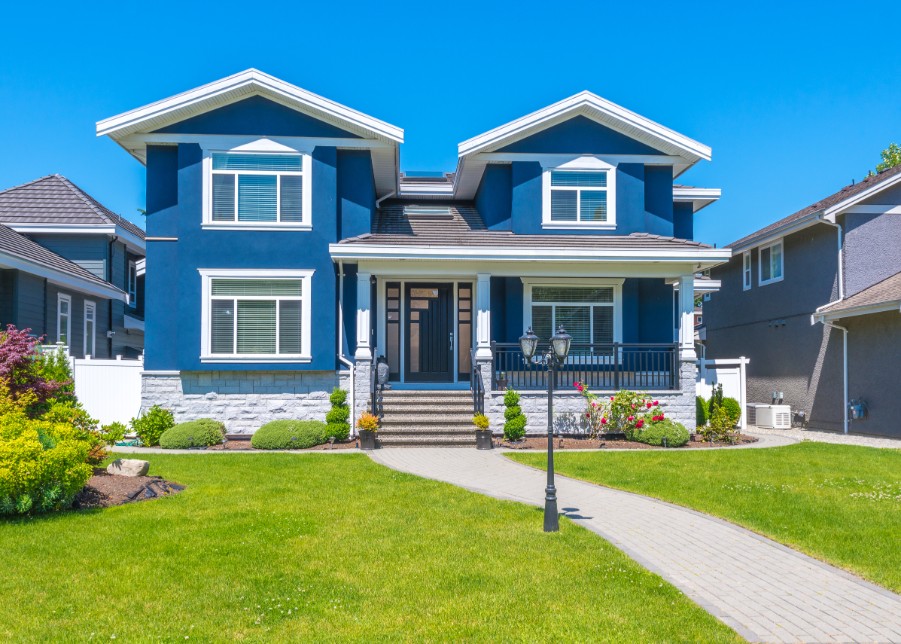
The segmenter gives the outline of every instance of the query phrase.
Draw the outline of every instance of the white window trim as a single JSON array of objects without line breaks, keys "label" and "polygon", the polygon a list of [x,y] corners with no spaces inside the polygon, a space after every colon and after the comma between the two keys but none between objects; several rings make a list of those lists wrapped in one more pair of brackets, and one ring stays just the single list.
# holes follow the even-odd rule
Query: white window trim
[{"label": "white window trim", "polygon": [[[315,270],[276,269],[197,269],[202,279],[201,351],[200,362],[211,363],[303,363],[312,361],[311,348],[312,277]],[[301,354],[212,354],[211,349],[210,324],[211,280],[214,278],[281,278],[302,280],[302,311]]]},{"label": "white window trim", "polygon": [[742,256],[742,283],[744,291],[751,290],[753,278],[751,252],[749,251],[745,251]]},{"label": "white window trim", "polygon": [[530,328],[532,324],[532,294],[534,286],[559,286],[563,285],[577,287],[613,287],[613,344],[622,343],[622,331],[623,327],[622,320],[623,313],[622,300],[622,286],[625,279],[586,279],[564,278],[544,278],[528,279],[522,278],[523,286],[523,320],[525,328]]},{"label": "white window trim", "polygon": [[[758,282],[760,286],[771,284],[783,281],[785,270],[785,254],[783,240],[781,238],[773,242],[759,247],[757,251],[758,255]],[[763,279],[762,272],[763,263],[762,258],[762,252],[767,249],[771,249],[780,246],[781,273],[779,277],[766,280]],[[772,258],[772,250],[771,255]]]},{"label": "white window trim", "polygon": [[[617,167],[595,156],[583,156],[563,164],[554,166],[544,166],[542,176],[542,229],[614,230],[616,226],[616,181]],[[560,222],[551,220],[551,174],[555,171],[607,171],[607,221],[602,223],[594,222]]]},{"label": "white window trim", "polygon": [[[96,302],[89,300],[85,300],[83,318],[84,325],[83,344],[83,354],[85,357],[89,356],[96,357],[97,316]],[[89,336],[88,329],[88,313],[90,310],[93,314],[93,318],[91,321],[93,325],[93,332]],[[91,352],[88,351],[89,339],[91,346]]]},{"label": "white window trim", "polygon": [[[266,139],[259,140],[227,149],[220,147],[203,149],[202,167],[203,175],[203,211],[202,228],[206,230],[278,231],[312,231],[312,158],[308,150],[292,147]],[[212,155],[220,153],[268,154],[266,155],[280,154],[299,155],[302,159],[302,222],[228,222],[214,221],[212,214]],[[257,172],[261,174],[278,174],[280,173]],[[289,172],[279,174],[297,174]],[[255,171],[247,171],[249,175]]]},{"label": "white window trim", "polygon": [[61,303],[65,301],[68,305],[68,313],[66,317],[66,349],[67,353],[71,353],[71,342],[72,338],[71,331],[71,326],[73,309],[71,296],[63,293],[58,293],[57,302],[57,327],[56,340],[59,345],[61,341],[60,335],[61,325]]},{"label": "white window trim", "polygon": [[[128,305],[132,308],[136,308],[137,304],[137,299],[136,295],[137,289],[137,263],[129,259],[127,269],[127,292],[129,299]],[[134,280],[132,283],[132,276]]]}]

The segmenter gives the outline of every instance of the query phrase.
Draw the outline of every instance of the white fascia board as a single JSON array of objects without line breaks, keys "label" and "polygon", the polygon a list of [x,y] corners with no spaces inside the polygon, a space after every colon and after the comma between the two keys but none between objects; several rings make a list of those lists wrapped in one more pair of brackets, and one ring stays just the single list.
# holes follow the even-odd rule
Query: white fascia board
[{"label": "white fascia board", "polygon": [[892,301],[884,302],[833,311],[828,311],[815,314],[815,319],[820,322],[871,314],[886,312],[901,311],[901,300],[894,300]]},{"label": "white fascia board", "polygon": [[738,256],[744,252],[767,244],[810,227],[821,222],[820,217],[821,211],[812,214],[789,224],[780,227],[769,233],[765,236],[759,237],[740,245],[736,245],[732,247],[733,256]]},{"label": "white fascia board", "polygon": [[[695,278],[693,289],[695,293],[709,293],[718,292],[721,288],[721,280],[708,279],[704,278]],[[680,280],[674,278],[666,280],[667,284],[673,285],[677,291],[679,287]]]},{"label": "white fascia board", "polygon": [[144,320],[139,319],[126,314],[124,317],[123,327],[127,330],[137,331],[143,333],[145,330],[145,324]]},{"label": "white fascia board", "polygon": [[851,197],[828,208],[824,212],[825,216],[830,217],[836,215],[841,214],[850,207],[859,203],[890,187],[901,183],[901,172],[875,184],[867,189]]},{"label": "white fascia board", "polygon": [[467,140],[458,145],[458,156],[467,156],[477,152],[492,150],[520,139],[569,118],[580,114],[614,129],[631,131],[633,137],[658,146],[662,145],[694,162],[700,159],[711,160],[711,149],[705,145],[587,91],[583,91],[566,99]]},{"label": "white fascia board", "polygon": [[261,95],[317,117],[337,123],[356,134],[403,143],[403,130],[397,127],[353,109],[278,79],[255,69],[249,69],[239,73],[127,112],[99,121],[96,125],[97,136],[108,135],[115,139],[120,139],[122,134],[140,131],[145,124],[151,123],[150,129],[160,129],[166,121],[177,122],[223,106],[252,95]]},{"label": "white fascia board", "polygon": [[688,188],[674,187],[673,192],[673,199],[675,203],[692,203],[693,207],[693,214],[718,200],[721,196],[721,189],[709,188]]},{"label": "white fascia board", "polygon": [[111,285],[107,286],[34,262],[18,256],[5,253],[0,250],[0,267],[19,270],[45,279],[61,287],[73,290],[84,294],[106,299],[118,300],[127,303],[128,297],[126,293]]}]

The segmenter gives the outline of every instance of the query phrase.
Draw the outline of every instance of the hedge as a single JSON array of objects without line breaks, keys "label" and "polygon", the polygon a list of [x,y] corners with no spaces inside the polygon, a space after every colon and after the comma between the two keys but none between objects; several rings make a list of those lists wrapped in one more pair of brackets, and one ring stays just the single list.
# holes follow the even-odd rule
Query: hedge
[{"label": "hedge", "polygon": [[221,422],[206,418],[186,422],[178,424],[166,430],[159,439],[159,445],[166,449],[187,449],[197,447],[205,447],[222,443],[225,436],[225,427]]},{"label": "hedge", "polygon": [[275,420],[264,425],[254,433],[251,439],[252,446],[257,449],[273,450],[284,449],[304,449],[325,443],[327,439],[327,427],[324,422],[312,420],[307,421],[293,420]]}]

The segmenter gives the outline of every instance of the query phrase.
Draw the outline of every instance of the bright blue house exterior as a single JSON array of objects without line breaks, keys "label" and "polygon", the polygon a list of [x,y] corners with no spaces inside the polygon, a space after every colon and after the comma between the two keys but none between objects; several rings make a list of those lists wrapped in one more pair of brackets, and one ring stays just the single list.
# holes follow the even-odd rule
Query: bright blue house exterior
[{"label": "bright blue house exterior", "polygon": [[[652,391],[670,407],[670,416],[693,424],[695,362],[692,317],[696,274],[729,259],[729,251],[693,242],[693,214],[719,197],[719,190],[673,185],[674,178],[711,154],[707,147],[586,91],[460,144],[456,171],[411,177],[398,171],[403,130],[257,71],[250,70],[97,123],[98,135],[108,135],[147,166],[147,294],[144,405],[163,404],[183,419],[210,416],[222,419],[231,433],[248,433],[274,418],[321,418],[328,408],[327,394],[337,385],[350,389],[356,414],[368,407],[374,357],[385,356],[394,389],[476,389],[496,427],[502,422],[500,395],[508,385],[521,391],[536,428],[541,426],[542,375],[523,365],[513,344],[528,326],[544,338],[562,323],[575,339],[567,371],[599,390],[626,387]],[[564,394],[559,422],[573,424],[582,402]]]}]

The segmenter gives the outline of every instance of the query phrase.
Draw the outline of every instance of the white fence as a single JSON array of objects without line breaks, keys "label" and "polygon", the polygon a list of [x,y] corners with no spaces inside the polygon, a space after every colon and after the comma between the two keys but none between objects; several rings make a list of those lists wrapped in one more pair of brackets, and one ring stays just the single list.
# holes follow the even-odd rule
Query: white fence
[{"label": "white fence", "polygon": [[698,378],[696,388],[697,395],[705,399],[709,399],[712,393],[713,387],[718,384],[722,384],[724,396],[736,399],[740,403],[741,413],[739,425],[742,430],[747,428],[746,410],[747,402],[747,385],[746,368],[751,359],[743,357],[735,359],[717,359],[707,360],[703,359],[698,361]]},{"label": "white fence", "polygon": [[141,403],[141,374],[143,367],[143,360],[103,360],[71,358],[76,396],[90,415],[102,424],[108,424],[115,421],[126,423],[139,414]]}]

